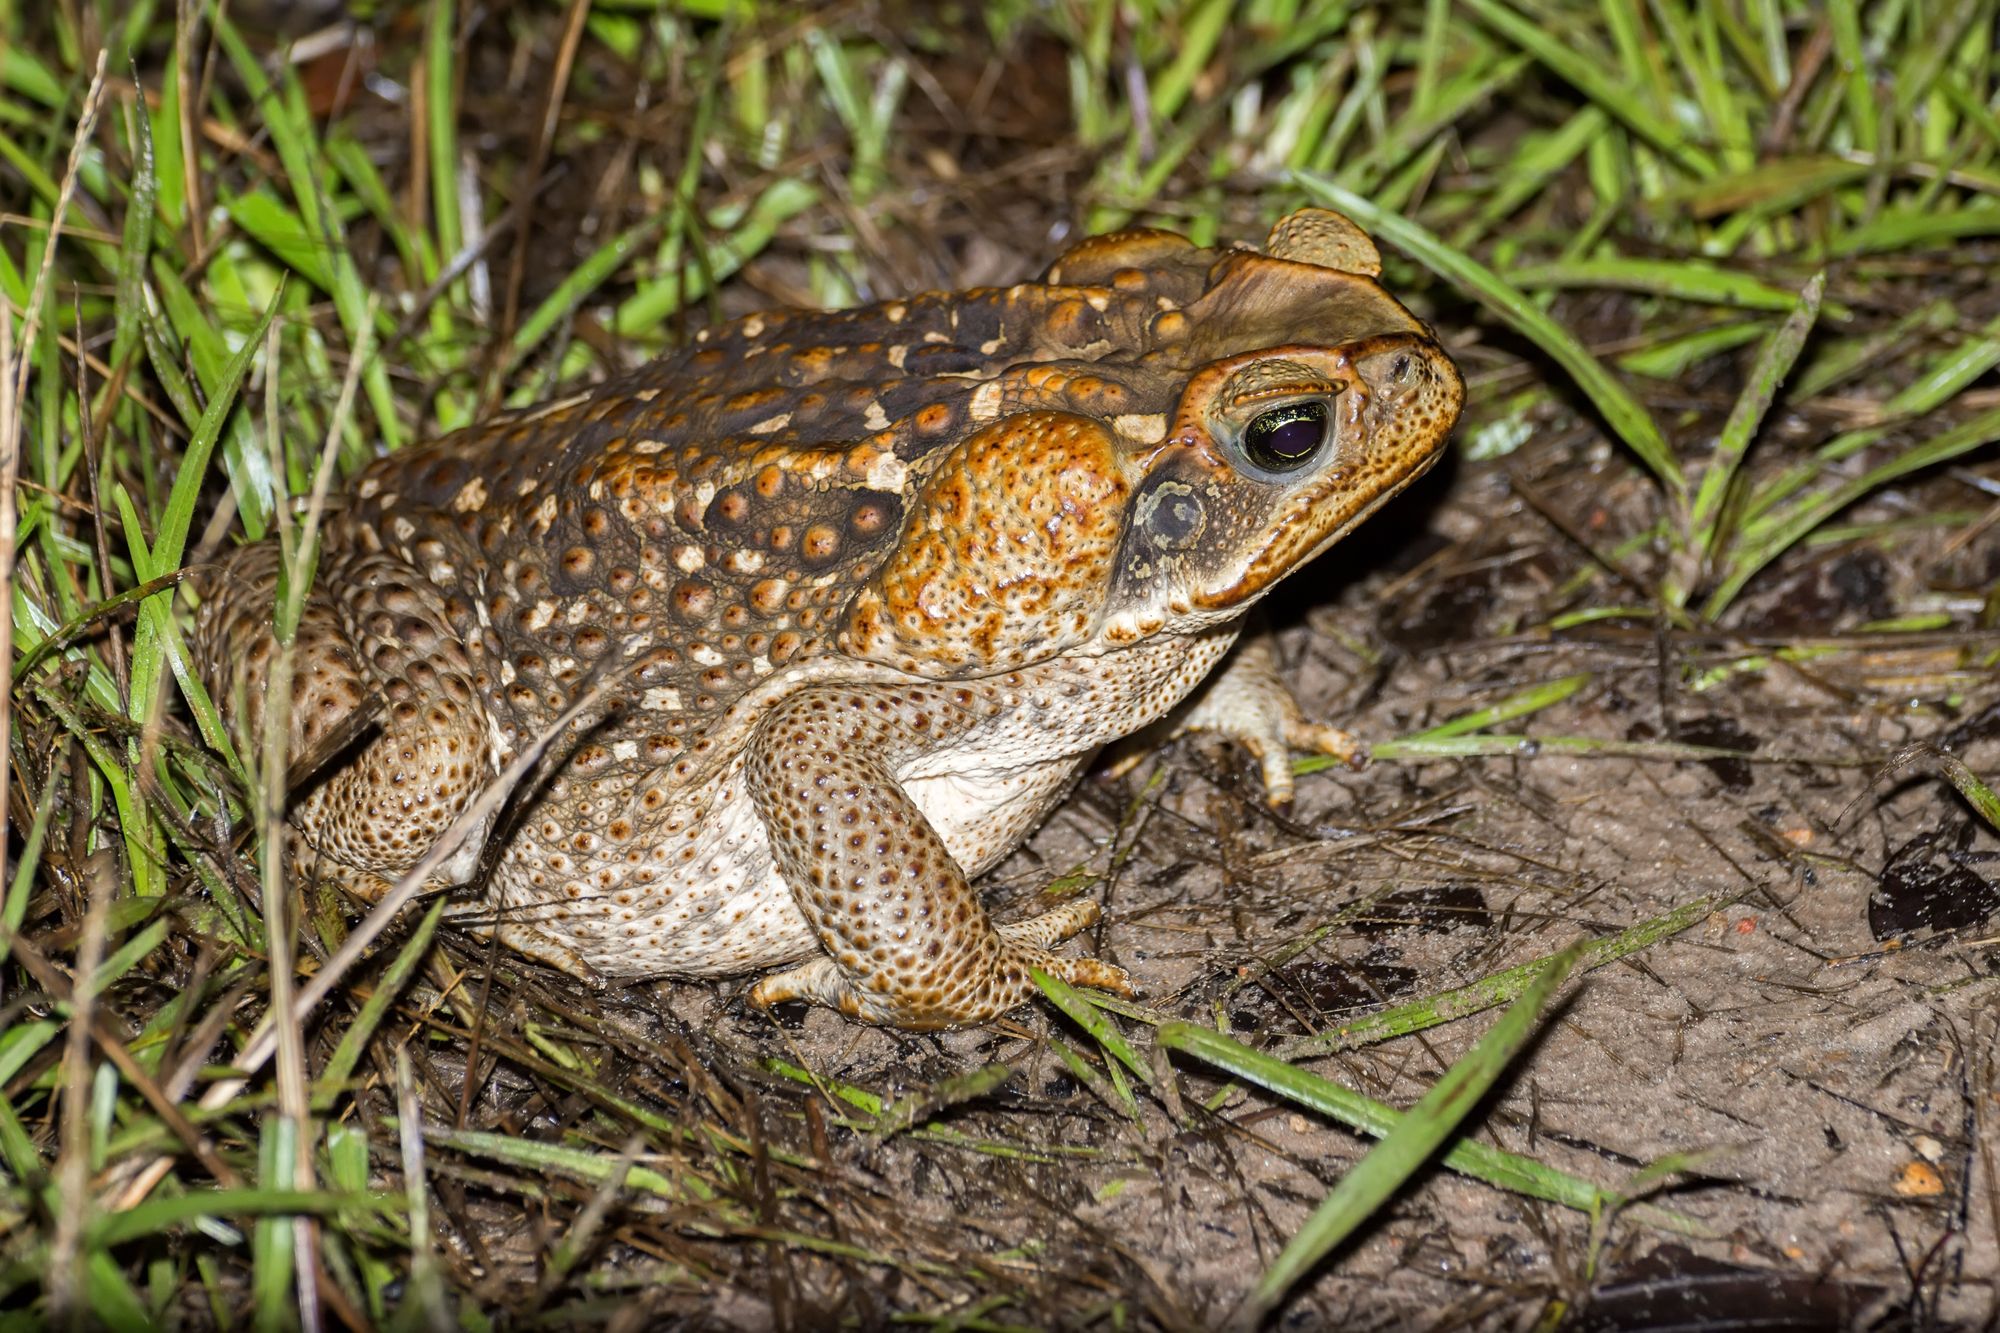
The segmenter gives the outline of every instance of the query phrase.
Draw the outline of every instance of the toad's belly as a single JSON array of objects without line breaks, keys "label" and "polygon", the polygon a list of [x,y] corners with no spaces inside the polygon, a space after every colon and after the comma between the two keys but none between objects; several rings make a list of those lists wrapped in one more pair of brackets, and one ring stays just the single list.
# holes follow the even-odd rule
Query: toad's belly
[{"label": "toad's belly", "polygon": [[808,956],[818,945],[774,867],[764,829],[742,782],[740,760],[698,796],[683,796],[659,811],[645,812],[642,801],[617,800],[614,809],[556,785],[526,815],[504,854],[490,892],[507,922],[532,928],[608,978],[656,975],[716,976],[742,973]]},{"label": "toad's belly", "polygon": [[[707,795],[640,818],[585,800],[580,819],[560,783],[525,815],[496,872],[491,895],[505,920],[548,937],[605,977],[738,975],[800,961],[821,948],[773,860],[763,823],[745,786],[740,759],[707,787]],[[1059,799],[1092,752],[1012,766],[973,747],[940,766],[936,757],[897,777],[969,877],[984,872],[1017,846]],[[543,812],[569,807],[568,817]]]}]

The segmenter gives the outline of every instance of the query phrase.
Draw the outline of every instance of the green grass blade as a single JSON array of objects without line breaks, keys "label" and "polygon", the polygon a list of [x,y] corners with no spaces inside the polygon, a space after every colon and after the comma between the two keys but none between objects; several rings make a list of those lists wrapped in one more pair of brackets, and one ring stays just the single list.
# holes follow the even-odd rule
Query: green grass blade
[{"label": "green grass blade", "polygon": [[1929,249],[1948,242],[2000,233],[2000,204],[1979,203],[1946,210],[1911,208],[1886,209],[1867,223],[1841,233],[1828,248],[1828,258],[1848,258],[1879,253]]},{"label": "green grass blade", "polygon": [[[1825,283],[1823,271],[1810,280],[1798,297],[1795,310],[1764,344],[1747,385],[1734,403],[1714,449],[1697,482],[1689,519],[1690,529],[1685,551],[1713,560],[1723,547],[1727,535],[1723,523],[1725,503],[1756,433],[1817,320]],[[1662,590],[1669,606],[1682,607],[1692,587],[1692,560],[1674,577],[1669,578]]]},{"label": "green grass blade", "polygon": [[115,1246],[204,1219],[222,1220],[238,1216],[326,1216],[346,1209],[392,1210],[400,1205],[393,1197],[343,1192],[240,1187],[191,1191],[184,1194],[151,1198],[127,1210],[97,1219],[89,1234],[98,1245]]},{"label": "green grass blade", "polygon": [[270,251],[282,263],[321,291],[332,293],[336,285],[329,256],[323,243],[306,224],[301,215],[268,191],[254,190],[227,200],[225,206],[228,216],[245,234]]},{"label": "green grass blade", "polygon": [[456,117],[456,0],[433,0],[427,7],[423,54],[431,178],[431,204],[438,254],[447,265],[456,260],[465,242],[458,190],[459,153]]},{"label": "green grass blade", "polygon": [[91,1314],[113,1333],[151,1333],[160,1326],[114,1258],[99,1249],[88,1254],[84,1265],[85,1288]]},{"label": "green grass blade", "polygon": [[[22,835],[21,851],[8,888],[4,907],[0,909],[0,963],[7,958],[13,939],[25,921],[43,846],[48,832],[60,783],[51,781],[45,783],[34,804],[34,818]],[[16,1029],[3,1029],[0,1033],[1,1040]],[[11,1073],[0,1073],[0,1083],[4,1083]]]},{"label": "green grass blade", "polygon": [[[281,1329],[292,1323],[295,1264],[293,1229],[296,1224],[291,1215],[259,1214],[253,1228],[251,1287],[254,1309],[253,1322],[258,1329]],[[272,1112],[264,1118],[259,1157],[259,1179],[292,1181],[297,1152],[295,1120]]]},{"label": "green grass blade", "polygon": [[1526,336],[1566,370],[1603,415],[1619,438],[1642,460],[1674,498],[1685,490],[1685,478],[1651,415],[1575,337],[1491,269],[1462,252],[1445,245],[1428,230],[1322,178],[1300,174],[1297,181],[1309,196],[1348,215],[1361,226],[1405,251],[1475,299],[1504,322]]},{"label": "green grass blade", "polygon": [[1879,364],[1882,359],[1907,347],[1914,346],[1957,325],[1958,313],[1952,302],[1942,297],[1924,302],[1879,331],[1859,337],[1830,338],[1816,345],[1793,382],[1794,394],[1802,400],[1814,397]]},{"label": "green grass blade", "polygon": [[1439,739],[1462,735],[1539,712],[1573,696],[1593,679],[1592,673],[1584,672],[1558,678],[1526,688],[1489,707],[1472,711],[1432,728],[1402,738],[1408,741]]},{"label": "green grass blade", "polygon": [[51,1041],[65,1030],[65,1024],[52,1018],[14,1024],[0,1032],[0,1079],[11,1080],[20,1069]]},{"label": "green grass blade", "polygon": [[1719,325],[1667,338],[1650,346],[1621,354],[1616,359],[1619,369],[1656,379],[1677,380],[1694,367],[1758,338],[1764,330],[1760,321],[1747,320]]},{"label": "green grass blade", "polygon": [[283,285],[239,346],[224,365],[217,380],[208,390],[208,401],[188,444],[165,509],[160,516],[151,555],[156,568],[142,575],[149,578],[179,568],[211,453],[236,405],[239,390],[252,362],[262,350],[266,333],[279,308]]},{"label": "green grass blade", "polygon": [[612,329],[623,338],[649,335],[673,312],[706,295],[712,284],[732,275],[771,242],[781,225],[821,199],[819,190],[804,181],[782,177],[771,184],[733,224],[723,222],[732,229],[709,250],[707,266],[694,271],[665,273],[622,303],[613,320]]},{"label": "green grass blade", "polygon": [[1115,1083],[1097,1070],[1083,1055],[1061,1039],[1051,1036],[1047,1040],[1048,1047],[1057,1057],[1072,1078],[1113,1111],[1123,1113],[1138,1123],[1141,1119],[1141,1112],[1127,1085]]},{"label": "green grass blade", "polygon": [[[167,919],[154,920],[105,959],[92,978],[88,988],[91,993],[100,992],[143,960],[164,943],[171,925]],[[150,911],[158,900],[145,900],[134,905]]]},{"label": "green grass blade", "polygon": [[1703,264],[1638,258],[1610,258],[1566,261],[1512,269],[1508,276],[1517,287],[1527,290],[1565,288],[1614,289],[1669,297],[1677,300],[1764,311],[1792,311],[1798,304],[1798,295],[1745,275]]},{"label": "green grass blade", "polygon": [[1474,1048],[1463,1056],[1331,1192],[1267,1270],[1228,1324],[1242,1333],[1258,1328],[1294,1284],[1374,1213],[1437,1150],[1492,1087],[1536,1029],[1540,1014],[1581,955],[1582,945],[1575,945],[1556,956]]},{"label": "green grass blade", "polygon": [[1714,164],[1687,140],[1672,117],[1659,116],[1608,70],[1609,65],[1576,46],[1572,34],[1525,15],[1499,0],[1463,0],[1464,6],[1508,40],[1528,52],[1560,78],[1574,86],[1591,103],[1605,109],[1638,136],[1694,177],[1704,178],[1714,174]]},{"label": "green grass blade", "polygon": [[1940,764],[1948,779],[1991,829],[2000,833],[2000,795],[1960,760],[1948,754],[1940,754]]},{"label": "green grass blade", "polygon": [[59,110],[68,102],[62,83],[44,62],[19,42],[10,41],[0,46],[0,85],[40,103],[49,110]]},{"label": "green grass blade", "polygon": [[1482,203],[1475,219],[1452,237],[1452,245],[1463,249],[1490,232],[1492,228],[1538,195],[1555,175],[1569,167],[1593,140],[1606,133],[1610,118],[1599,108],[1593,105],[1580,109],[1556,131],[1526,139],[1507,164],[1507,170],[1491,195]]},{"label": "green grass blade", "polygon": [[185,221],[189,164],[185,162],[180,138],[181,108],[177,52],[169,52],[159,80],[159,101],[150,114],[148,130],[156,180],[157,204],[162,221],[170,232],[178,232]]},{"label": "green grass blade", "polygon": [[1182,17],[1172,63],[1152,84],[1150,91],[1151,108],[1157,123],[1168,124],[1179,113],[1193,91],[1197,80],[1208,66],[1229,25],[1236,4],[1235,0],[1197,0]]},{"label": "green grass blade", "polygon": [[1531,736],[1520,734],[1491,733],[1427,739],[1391,740],[1371,747],[1371,756],[1378,762],[1420,762],[1439,758],[1506,757],[1530,758],[1545,753],[1591,758],[1623,758],[1670,762],[1686,762],[1725,758],[1741,760],[1759,758],[1758,754],[1681,742],[1633,741],[1591,736]]},{"label": "green grass blade", "polygon": [[1670,0],[1649,6],[1684,77],[1684,87],[1691,89],[1693,101],[1700,107],[1708,141],[1717,144],[1728,166],[1744,165],[1752,155],[1751,136],[1726,79],[1722,61],[1715,45],[1713,25],[1708,22],[1709,10],[1699,15],[1701,31],[1699,36],[1689,22],[1691,16],[1679,4]]},{"label": "green grass blade", "polygon": [[[164,510],[158,520],[157,538],[149,550],[140,527],[127,523],[126,536],[136,575],[143,581],[160,578],[180,567],[196,506],[202,492],[209,458],[236,406],[237,395],[251,363],[263,348],[263,336],[277,310],[282,289],[265,311],[254,332],[229,359],[191,437]],[[154,693],[179,642],[178,627],[171,623],[173,592],[167,591],[148,598],[141,606],[137,633],[133,647],[131,717],[143,723],[153,716]],[[192,679],[192,671],[182,670],[183,678]],[[113,494],[124,496],[122,485]],[[222,735],[218,722],[214,736]]]},{"label": "green grass blade", "polygon": [[[1491,706],[1469,712],[1437,726],[1371,747],[1371,753],[1390,759],[1467,754],[1515,753],[1539,743],[1522,736],[1478,737],[1460,748],[1461,738],[1485,728],[1542,711],[1570,697],[1592,680],[1592,673],[1577,673],[1528,687]],[[1346,767],[1348,760],[1328,755],[1310,755],[1293,761],[1293,773],[1301,776],[1331,768]]]},{"label": "green grass blade", "polygon": [[1748,211],[1766,215],[1792,210],[1825,197],[1866,178],[1870,166],[1831,155],[1805,155],[1764,162],[1733,172],[1720,174],[1683,187],[1668,197],[1699,219],[1712,219]]},{"label": "green grass blade", "polygon": [[[28,149],[12,136],[0,132],[0,159],[19,172],[36,198],[46,206],[53,207],[60,191],[56,180]],[[0,48],[0,52],[16,48]]]},{"label": "green grass blade", "polygon": [[433,902],[387,970],[376,983],[355,1020],[345,1031],[317,1081],[322,1093],[334,1091],[347,1081],[373,1035],[417,965],[426,955],[448,900],[441,894]]},{"label": "green grass blade", "polygon": [[39,1186],[47,1184],[48,1168],[9,1099],[0,1098],[0,1156],[16,1183]]},{"label": "green grass blade", "polygon": [[[535,1171],[546,1171],[593,1186],[602,1184],[621,1168],[618,1157],[511,1135],[480,1131],[464,1131],[428,1123],[421,1128],[425,1142]],[[713,1189],[693,1175],[668,1176],[649,1166],[633,1166],[625,1177],[627,1187],[680,1204],[715,1204],[718,1199]]]},{"label": "green grass blade", "polygon": [[[2000,317],[1996,317],[1952,351],[1934,360],[1884,404],[1881,411],[1888,416],[1923,414],[1941,407],[2000,365]],[[1842,439],[1827,446],[1819,456],[1834,461],[1858,451],[1861,446]]]},{"label": "green grass blade", "polygon": [[2000,439],[2000,409],[1991,409],[1891,458],[1867,472],[1819,496],[1803,500],[1781,515],[1758,540],[1741,548],[1732,559],[1729,573],[1704,606],[1704,617],[1712,621],[1720,615],[1758,572],[1808,533],[1849,506],[1898,478],[1954,459]]},{"label": "green grass blade", "polygon": [[[1778,505],[1823,473],[1825,464],[1843,460],[1881,441],[1897,420],[1923,416],[1941,407],[2000,362],[2000,316],[1950,351],[1932,360],[1876,409],[1884,423],[1846,431],[1819,448],[1811,459],[1786,469],[1759,488],[1744,507],[1744,528],[1750,538],[1767,536],[1786,520]],[[1921,335],[1926,331],[1947,332],[1956,322],[1956,312],[1948,307],[1934,309],[1928,305],[1895,326],[1887,335],[1870,338],[1844,352],[1833,367],[1836,375],[1851,370],[1850,362],[1894,350],[1901,334]]]},{"label": "green grass blade", "polygon": [[[1499,971],[1461,987],[1347,1021],[1332,1031],[1287,1042],[1274,1053],[1279,1059],[1290,1060],[1314,1053],[1353,1049],[1436,1027],[1469,1014],[1512,1002],[1552,963],[1553,955]],[[1577,967],[1583,973],[1622,959],[1693,928],[1729,903],[1729,899],[1706,895],[1586,945]]]},{"label": "green grass blade", "polygon": [[[1185,1053],[1241,1079],[1378,1139],[1387,1135],[1405,1120],[1404,1112],[1241,1043],[1205,1027],[1177,1022],[1162,1025],[1156,1038],[1161,1046]],[[1615,1203],[1619,1193],[1604,1189],[1583,1178],[1548,1166],[1530,1157],[1497,1149],[1471,1139],[1455,1139],[1439,1160],[1446,1168],[1505,1190],[1587,1212]],[[1685,1220],[1680,1230],[1697,1231],[1701,1228]]]},{"label": "green grass blade", "polygon": [[628,262],[667,225],[672,213],[664,210],[648,216],[602,245],[575,267],[523,321],[511,341],[505,373],[511,375],[554,329]]},{"label": "green grass blade", "polygon": [[[232,24],[225,19],[218,21],[215,34],[253,96],[283,166],[292,193],[298,221],[311,250],[302,273],[319,273],[313,281],[330,295],[351,344],[360,342],[364,325],[377,315],[349,246],[338,210],[324,192],[336,177],[321,146],[296,73],[289,64],[281,67],[281,84],[273,88],[256,56]],[[364,366],[363,381],[382,441],[390,450],[399,447],[404,436],[384,363],[373,358]],[[393,330],[388,311],[379,312],[384,333]],[[274,221],[266,209],[262,220]]]},{"label": "green grass blade", "polygon": [[[1533,62],[1527,56],[1517,56],[1476,68],[1450,82],[1441,92],[1441,103],[1428,115],[1412,114],[1398,119],[1388,134],[1366,153],[1341,167],[1338,178],[1343,186],[1361,192],[1378,191],[1389,174],[1415,162],[1427,146],[1440,150],[1449,146],[1438,138],[1449,133],[1474,106],[1488,102],[1518,81]],[[1400,207],[1385,199],[1380,202],[1385,209]]]},{"label": "green grass blade", "polygon": [[992,1062],[919,1090],[902,1095],[883,1110],[877,1130],[885,1136],[892,1136],[922,1124],[947,1108],[981,1098],[1001,1087],[1013,1077],[1014,1071],[1004,1063]]},{"label": "green grass blade", "polygon": [[[177,264],[164,255],[154,254],[152,290],[158,295],[166,326],[185,349],[203,394],[212,401],[216,396],[231,358],[236,354],[223,330],[211,322],[202,302],[180,281]],[[247,538],[261,539],[269,525],[279,489],[267,455],[250,434],[246,417],[231,423],[221,442],[225,465]],[[149,361],[190,430],[198,429],[204,409],[179,367],[179,350],[154,320],[148,337]]]},{"label": "green grass blade", "polygon": [[1125,1038],[1083,992],[1064,981],[1038,968],[1030,968],[1030,976],[1038,988],[1068,1017],[1076,1023],[1147,1086],[1153,1086],[1153,1072]]},{"label": "green grass blade", "polygon": [[116,302],[118,317],[109,360],[113,366],[125,365],[142,333],[147,308],[145,294],[146,271],[154,228],[154,214],[159,193],[150,120],[144,113],[129,114],[133,160],[130,191],[116,273]]}]

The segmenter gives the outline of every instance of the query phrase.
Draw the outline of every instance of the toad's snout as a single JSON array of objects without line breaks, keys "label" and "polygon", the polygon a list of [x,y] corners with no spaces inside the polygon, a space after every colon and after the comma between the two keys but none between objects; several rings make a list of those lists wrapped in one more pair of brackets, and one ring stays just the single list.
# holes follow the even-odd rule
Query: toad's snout
[{"label": "toad's snout", "polygon": [[1349,408],[1359,428],[1350,444],[1364,457],[1374,458],[1384,454],[1402,459],[1433,455],[1440,451],[1463,405],[1463,381],[1450,359],[1434,341],[1417,335],[1392,335],[1370,340],[1352,353],[1352,362],[1358,381]]}]

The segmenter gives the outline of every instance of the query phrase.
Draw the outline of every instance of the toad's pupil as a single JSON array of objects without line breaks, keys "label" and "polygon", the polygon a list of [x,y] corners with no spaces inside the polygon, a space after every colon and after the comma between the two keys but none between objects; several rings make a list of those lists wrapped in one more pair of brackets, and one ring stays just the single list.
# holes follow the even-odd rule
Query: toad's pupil
[{"label": "toad's pupil", "polygon": [[1322,430],[1319,423],[1305,420],[1292,420],[1278,425],[1266,438],[1265,445],[1272,452],[1284,457],[1296,457],[1317,448]]}]

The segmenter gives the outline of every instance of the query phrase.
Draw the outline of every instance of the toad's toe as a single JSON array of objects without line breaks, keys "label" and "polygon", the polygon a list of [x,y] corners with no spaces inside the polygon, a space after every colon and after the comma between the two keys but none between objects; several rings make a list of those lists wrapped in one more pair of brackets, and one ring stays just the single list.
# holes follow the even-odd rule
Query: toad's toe
[{"label": "toad's toe", "polygon": [[1258,760],[1267,801],[1274,806],[1289,805],[1295,792],[1291,757],[1296,750],[1333,756],[1358,769],[1367,762],[1367,748],[1349,733],[1307,719],[1277,671],[1274,647],[1269,632],[1257,631],[1246,636],[1181,721],[1176,734],[1197,730],[1217,733],[1238,742]]}]

